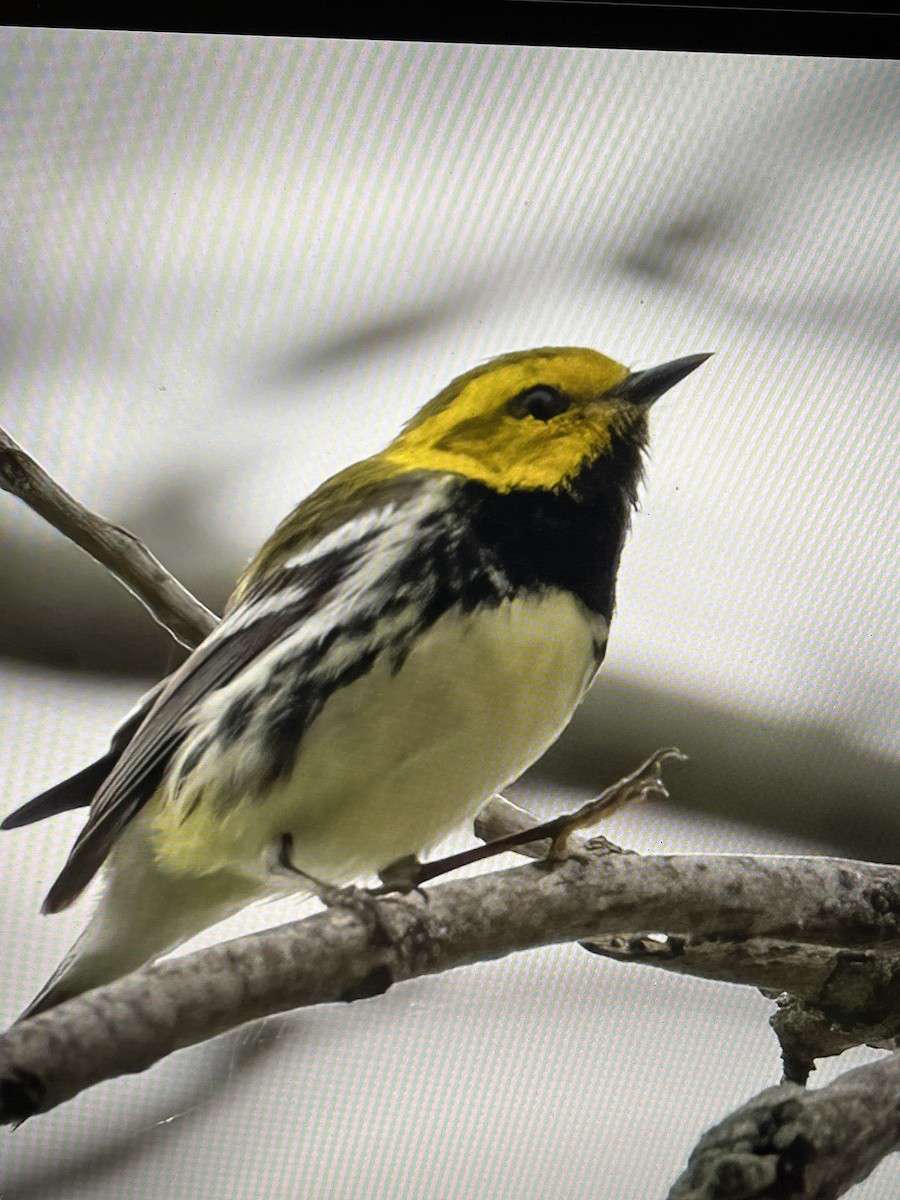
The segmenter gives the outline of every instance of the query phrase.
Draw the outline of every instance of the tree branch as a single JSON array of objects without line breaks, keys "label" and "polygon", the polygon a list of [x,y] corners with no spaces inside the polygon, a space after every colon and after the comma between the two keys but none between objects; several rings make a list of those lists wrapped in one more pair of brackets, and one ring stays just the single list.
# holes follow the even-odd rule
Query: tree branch
[{"label": "tree branch", "polygon": [[900,1148],[900,1110],[896,1101],[900,1087],[900,1054],[896,1053],[848,1072],[823,1089],[809,1090],[790,1082],[765,1090],[705,1134],[690,1157],[688,1167],[669,1193],[669,1200],[834,1200],[870,1174],[886,1155]]},{"label": "tree branch", "polygon": [[[895,944],[865,946],[866,937],[824,944],[809,938],[801,917],[790,937],[753,936],[734,939],[724,932],[705,938],[698,929],[685,926],[681,933],[622,932],[581,942],[587,951],[613,960],[654,966],[671,972],[755,987],[778,998],[778,1010],[770,1020],[780,1042],[786,1079],[804,1084],[818,1057],[834,1056],[855,1045],[889,1045],[900,1032],[900,958]],[[532,815],[501,796],[494,796],[475,821],[476,833],[490,844],[497,839],[509,840],[530,826]],[[549,841],[517,847],[517,853],[540,859],[549,849]],[[890,902],[873,879],[869,896],[874,907],[890,909]],[[840,862],[818,858],[767,859],[771,863]],[[606,842],[603,838],[586,840],[585,847]],[[869,864],[846,863],[864,871]]]},{"label": "tree branch", "polygon": [[29,507],[107,569],[147,610],[156,622],[166,629],[177,642],[189,648],[196,646],[217,626],[219,620],[173,577],[135,535],[85,508],[53,480],[4,430],[0,429],[0,488],[23,500]]},{"label": "tree branch", "polygon": [[[399,898],[374,899],[389,942],[357,914],[337,909],[159,964],[15,1025],[0,1040],[0,1121],[14,1121],[51,1108],[100,1080],[145,1069],[167,1054],[257,1018],[301,1006],[374,995],[398,981],[431,974],[549,944],[594,939],[624,930],[687,931],[704,942],[788,938],[800,927],[808,944],[827,946],[892,942],[899,952],[900,869],[820,858],[788,859],[745,856],[646,856],[605,853],[573,857],[557,864],[535,863],[433,887],[427,905]],[[872,904],[873,893],[890,900],[891,914]]]}]

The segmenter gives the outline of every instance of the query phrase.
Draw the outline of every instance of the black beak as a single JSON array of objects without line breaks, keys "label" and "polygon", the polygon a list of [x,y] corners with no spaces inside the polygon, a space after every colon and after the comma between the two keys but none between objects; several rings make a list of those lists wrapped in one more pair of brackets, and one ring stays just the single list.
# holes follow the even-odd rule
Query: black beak
[{"label": "black beak", "polygon": [[680,358],[649,369],[633,372],[611,390],[608,395],[612,398],[642,405],[649,405],[682,380],[712,356],[709,352]]}]

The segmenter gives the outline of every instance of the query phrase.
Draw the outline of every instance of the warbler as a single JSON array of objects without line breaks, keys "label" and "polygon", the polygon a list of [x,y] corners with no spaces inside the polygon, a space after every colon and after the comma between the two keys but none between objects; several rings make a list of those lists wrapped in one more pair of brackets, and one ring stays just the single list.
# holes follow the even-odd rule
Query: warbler
[{"label": "warbler", "polygon": [[23,1015],[32,1015],[137,968],[254,900],[285,891],[348,884],[430,849],[537,759],[566,726],[603,660],[614,606],[617,570],[642,474],[651,404],[710,357],[702,353],[636,372],[589,348],[544,348],[505,354],[458,377],[419,411],[387,448],[331,477],[284,519],[240,577],[219,627],[125,719],[105,757],[6,817],[6,830],[89,803],[89,817],[42,906],[47,914],[67,908],[103,866],[104,884],[97,908],[72,950]]}]

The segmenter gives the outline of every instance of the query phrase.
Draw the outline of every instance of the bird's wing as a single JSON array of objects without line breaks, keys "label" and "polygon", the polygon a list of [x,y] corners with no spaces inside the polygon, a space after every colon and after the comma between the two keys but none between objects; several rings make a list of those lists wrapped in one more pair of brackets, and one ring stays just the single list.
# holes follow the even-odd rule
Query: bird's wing
[{"label": "bird's wing", "polygon": [[6,816],[0,824],[1,830],[13,830],[74,809],[89,806],[98,790],[110,773],[117,760],[117,756],[110,750],[85,768],[34,797]]},{"label": "bird's wing", "polygon": [[156,791],[174,753],[190,731],[192,711],[205,696],[228,683],[261,654],[325,603],[363,554],[376,523],[351,521],[338,537],[327,538],[250,589],[222,623],[169,678],[97,791],[86,825],[78,837],[65,865],[42,904],[44,912],[57,912],[68,906],[92,880],[119,834]]},{"label": "bird's wing", "polygon": [[28,801],[8,815],[0,824],[1,830],[12,830],[81,807],[88,807],[122,755],[167,683],[165,678],[141,697],[134,709],[130,712],[115,731],[106,754],[77,773]]}]

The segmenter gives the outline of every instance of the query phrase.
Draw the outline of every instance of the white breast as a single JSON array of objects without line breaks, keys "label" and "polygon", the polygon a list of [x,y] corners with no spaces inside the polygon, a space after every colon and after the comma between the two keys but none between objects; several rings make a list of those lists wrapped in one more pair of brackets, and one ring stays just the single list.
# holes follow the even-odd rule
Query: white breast
[{"label": "white breast", "polygon": [[292,832],[296,865],[317,877],[338,883],[376,871],[406,854],[421,853],[478,810],[491,793],[517,777],[555,740],[571,717],[595,672],[594,642],[605,640],[607,625],[569,594],[552,593],[540,598],[517,599],[470,615],[453,609],[430,628],[395,675],[385,655],[366,676],[333,694],[303,739],[292,775],[269,796],[255,803],[257,821],[264,809],[270,835]]}]

